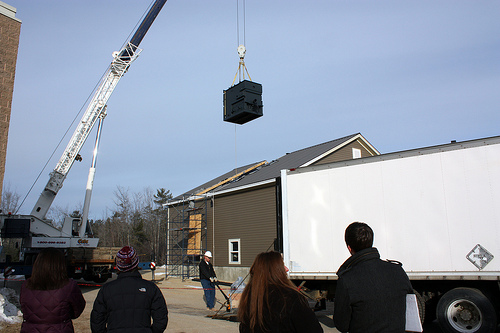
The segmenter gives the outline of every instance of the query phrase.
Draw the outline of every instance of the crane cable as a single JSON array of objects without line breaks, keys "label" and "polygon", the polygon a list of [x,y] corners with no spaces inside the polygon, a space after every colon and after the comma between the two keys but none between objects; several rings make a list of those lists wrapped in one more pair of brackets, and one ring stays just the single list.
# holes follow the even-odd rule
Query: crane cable
[{"label": "crane cable", "polygon": [[[246,37],[246,11],[245,0],[242,0],[243,10],[243,45],[240,45],[240,13],[239,4],[240,0],[236,0],[237,4],[236,9],[237,9],[236,13],[237,29],[237,42],[238,48],[237,48],[239,55],[240,59],[239,63],[238,68],[234,77],[231,87],[234,85],[239,73],[239,82],[241,82],[241,78],[242,70],[243,68],[243,79],[245,79],[244,76],[245,71],[246,71],[251,82],[251,78],[245,65],[244,60],[245,51]],[[235,174],[239,173],[238,172],[238,165],[237,156],[238,152],[237,137],[237,127],[235,123],[234,127],[235,131],[234,133],[235,149]]]},{"label": "crane cable", "polygon": [[[16,210],[14,214],[18,214],[17,213],[23,205],[25,201],[38,181],[42,174],[45,170],[47,166],[52,159],[58,149],[70,130],[71,129],[81,113],[84,107],[88,102],[99,83],[98,84],[96,84],[92,92],[87,98],[85,102],[81,107],[77,114],[75,116],[63,135],[54,149],[36,178],[19,206]],[[99,81],[99,82],[102,80],[102,76]]]},{"label": "crane cable", "polygon": [[[103,79],[107,71],[107,69],[102,75],[98,82],[93,89],[75,116],[58,143],[52,152],[50,156],[37,176],[20,204],[15,211],[14,215],[17,214],[36,184],[50,162],[63,141],[74,124],[79,117],[85,107],[93,95],[100,83]],[[142,21],[145,16],[149,11],[149,9],[153,6],[154,0],[152,1],[135,26],[128,36],[126,40],[122,45],[121,49],[123,49],[134,32]]]},{"label": "crane cable", "polygon": [[[243,1],[243,45],[247,44],[246,43],[246,21],[245,4],[245,0],[241,0]],[[240,36],[239,29],[239,0],[237,0],[237,42],[239,46],[240,44],[240,39],[239,41]]]},{"label": "crane cable", "polygon": [[239,65],[232,83],[232,87],[234,85],[239,73],[239,82],[241,82],[242,76],[245,81],[245,71],[247,74],[251,82],[251,78],[244,61],[244,57],[246,52],[245,44],[246,46],[246,17],[245,0],[242,0],[243,7],[242,12],[243,10],[243,44],[240,44],[240,30],[239,15],[240,17],[239,2],[241,0],[237,0],[237,34],[238,52],[240,60]]}]

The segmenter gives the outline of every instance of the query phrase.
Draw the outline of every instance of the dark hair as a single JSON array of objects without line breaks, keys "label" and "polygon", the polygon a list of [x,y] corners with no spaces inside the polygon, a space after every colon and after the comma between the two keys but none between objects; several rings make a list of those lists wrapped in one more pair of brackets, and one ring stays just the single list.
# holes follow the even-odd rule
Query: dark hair
[{"label": "dark hair", "polygon": [[281,289],[288,289],[297,292],[297,288],[288,278],[282,256],[279,252],[272,251],[258,254],[253,263],[250,269],[250,279],[242,294],[238,309],[238,320],[248,325],[252,331],[257,327],[264,329],[264,308],[269,309],[269,287],[272,286]]},{"label": "dark hair", "polygon": [[345,233],[345,240],[346,244],[350,247],[352,251],[357,252],[367,248],[371,248],[373,245],[373,231],[366,223],[360,222],[353,222],[346,228]]},{"label": "dark hair", "polygon": [[40,290],[53,290],[61,288],[69,281],[67,273],[67,268],[64,254],[60,250],[52,248],[48,248],[42,250],[38,255],[33,265],[32,271],[32,275],[27,282],[27,286],[29,289]]}]

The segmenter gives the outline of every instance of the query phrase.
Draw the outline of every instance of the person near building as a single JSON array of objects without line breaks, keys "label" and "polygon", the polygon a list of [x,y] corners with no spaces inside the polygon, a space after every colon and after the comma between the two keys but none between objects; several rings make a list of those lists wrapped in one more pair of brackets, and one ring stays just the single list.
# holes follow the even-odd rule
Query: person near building
[{"label": "person near building", "polygon": [[211,251],[206,251],[203,258],[199,264],[199,269],[200,281],[202,285],[204,292],[204,296],[207,309],[211,311],[215,311],[215,282],[217,282],[217,279],[212,263],[211,264],[212,255]]},{"label": "person near building", "polygon": [[60,250],[52,248],[48,248],[41,251],[38,255],[33,265],[31,277],[26,280],[21,287],[20,296],[20,302],[23,315],[23,322],[21,328],[21,333],[36,332],[74,333],[72,319],[78,318],[84,310],[86,303],[84,298],[77,284],[74,280],[68,278],[66,262],[64,255]]},{"label": "person near building", "polygon": [[277,332],[284,333],[288,332],[307,333],[316,333],[324,331],[304,296],[299,292],[297,288],[288,278],[281,253],[273,251],[260,253],[255,259],[250,269],[250,279],[242,294],[238,308],[239,331],[244,333]]},{"label": "person near building", "polygon": [[333,318],[336,328],[341,332],[359,333],[380,332],[405,332],[406,308],[406,295],[414,293],[407,275],[399,262],[381,260],[377,248],[373,247],[374,232],[367,224],[360,222],[353,222],[345,229],[345,242],[351,255],[341,266],[337,272],[338,278],[334,302],[334,313]]},{"label": "person near building", "polygon": [[147,332],[160,333],[165,331],[168,321],[168,312],[166,303],[162,293],[155,283],[151,281],[144,280],[138,270],[139,259],[134,248],[130,246],[125,246],[116,254],[116,265],[119,271],[117,279],[103,285],[99,291],[94,303],[90,319],[92,333],[118,333]]}]

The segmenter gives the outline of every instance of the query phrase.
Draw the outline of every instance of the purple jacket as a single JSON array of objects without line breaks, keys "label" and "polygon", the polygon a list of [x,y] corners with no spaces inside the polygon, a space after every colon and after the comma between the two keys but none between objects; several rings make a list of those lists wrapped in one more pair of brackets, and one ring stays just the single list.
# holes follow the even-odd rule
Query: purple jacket
[{"label": "purple jacket", "polygon": [[71,319],[78,318],[85,308],[86,302],[76,282],[70,279],[68,284],[59,289],[53,290],[31,290],[26,287],[27,282],[24,282],[21,288],[20,297],[21,308],[24,320],[21,329],[21,333],[35,332],[38,333],[46,332],[63,333],[73,333],[74,329]]}]

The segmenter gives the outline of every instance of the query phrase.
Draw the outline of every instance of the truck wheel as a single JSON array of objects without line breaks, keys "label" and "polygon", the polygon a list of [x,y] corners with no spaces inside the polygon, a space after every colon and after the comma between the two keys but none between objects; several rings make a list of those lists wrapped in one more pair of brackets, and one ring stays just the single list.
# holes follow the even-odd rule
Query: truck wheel
[{"label": "truck wheel", "polygon": [[438,302],[436,312],[439,325],[445,332],[456,333],[470,333],[474,332],[481,333],[493,333],[496,331],[497,321],[495,309],[492,304],[482,292],[476,289],[470,288],[455,288],[444,294]]},{"label": "truck wheel", "polygon": [[93,281],[96,283],[103,283],[107,281],[109,277],[107,276],[109,275],[102,275],[100,276],[94,276]]},{"label": "truck wheel", "polygon": [[82,278],[84,276],[80,273],[76,273],[78,274],[73,274],[72,278],[75,280],[78,280]]},{"label": "truck wheel", "polygon": [[93,272],[89,270],[85,270],[82,275],[83,279],[86,281],[93,281],[94,277],[94,276]]},{"label": "truck wheel", "polygon": [[[35,260],[37,255],[35,254],[27,254],[25,257],[24,264],[28,266],[33,266]],[[25,279],[27,279],[31,277],[31,274],[25,274]]]},{"label": "truck wheel", "polygon": [[102,276],[100,277],[95,277],[94,280],[95,283],[103,283],[107,281],[108,281],[108,277],[106,276]]},{"label": "truck wheel", "polygon": [[111,274],[97,274],[99,275],[94,275],[93,281],[96,283],[103,283],[107,281],[108,281],[109,278],[111,278]]},{"label": "truck wheel", "polygon": [[421,295],[414,289],[413,291],[416,296],[417,300],[417,304],[419,312],[420,320],[423,325],[424,322],[426,311],[425,301]]}]

